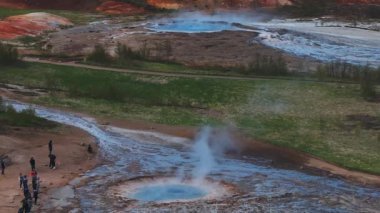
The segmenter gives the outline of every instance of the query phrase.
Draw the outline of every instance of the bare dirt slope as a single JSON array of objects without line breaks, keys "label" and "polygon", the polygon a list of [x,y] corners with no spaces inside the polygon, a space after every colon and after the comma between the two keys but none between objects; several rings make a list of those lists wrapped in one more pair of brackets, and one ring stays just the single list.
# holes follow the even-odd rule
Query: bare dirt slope
[{"label": "bare dirt slope", "polygon": [[[11,160],[11,165],[6,168],[5,175],[0,176],[0,212],[16,212],[23,197],[23,193],[18,184],[19,173],[29,174],[30,170],[29,159],[33,156],[36,160],[36,164],[37,170],[41,179],[41,193],[39,197],[43,200],[46,199],[47,191],[53,188],[60,187],[66,185],[69,181],[95,166],[97,162],[96,156],[88,154],[85,146],[80,145],[83,143],[88,144],[92,143],[95,148],[94,139],[82,131],[71,127],[62,127],[54,132],[46,132],[46,130],[38,130],[30,128],[17,128],[0,133],[0,154],[8,156]],[[54,146],[53,151],[56,155],[58,165],[56,170],[49,169],[48,148],[47,144],[51,138],[54,142]],[[38,209],[39,205],[33,207],[33,210]]]},{"label": "bare dirt slope", "polygon": [[73,25],[68,19],[58,16],[47,13],[41,12],[37,12],[35,13],[31,13],[23,15],[11,16],[5,19],[0,21],[0,39],[12,39],[16,38],[20,36],[34,36],[48,30],[54,30],[58,29],[62,26],[69,26]]}]

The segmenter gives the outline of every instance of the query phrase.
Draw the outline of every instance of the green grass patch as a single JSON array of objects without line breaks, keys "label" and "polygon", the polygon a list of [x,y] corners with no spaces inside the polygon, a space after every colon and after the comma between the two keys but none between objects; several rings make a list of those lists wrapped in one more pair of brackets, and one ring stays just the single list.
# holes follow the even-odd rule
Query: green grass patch
[{"label": "green grass patch", "polygon": [[9,106],[4,106],[0,99],[0,130],[3,130],[8,127],[23,127],[44,128],[51,128],[59,126],[56,123],[48,121],[42,118],[40,118],[36,116],[34,111],[29,109],[19,112],[18,112],[11,107]]},{"label": "green grass patch", "polygon": [[348,168],[376,174],[380,174],[380,131],[372,121],[368,123],[364,120],[351,120],[348,116],[357,115],[363,115],[380,120],[380,104],[375,102],[367,102],[362,98],[359,84],[328,83],[273,79],[237,80],[167,77],[118,73],[35,63],[26,63],[17,67],[6,67],[0,71],[0,82],[27,85],[25,86],[44,88],[51,91],[50,95],[34,100],[38,104],[84,112],[102,117],[108,117],[144,120],[163,124],[197,126],[207,124],[218,125],[228,123],[233,123],[244,132],[254,138],[280,146],[287,147],[314,155],[328,161]]}]

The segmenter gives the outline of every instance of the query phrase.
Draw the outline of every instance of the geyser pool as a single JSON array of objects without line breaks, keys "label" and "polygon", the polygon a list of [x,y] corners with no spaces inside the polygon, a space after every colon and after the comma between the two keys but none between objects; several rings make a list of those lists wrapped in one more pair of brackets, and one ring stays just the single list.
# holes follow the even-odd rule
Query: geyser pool
[{"label": "geyser pool", "polygon": [[222,21],[202,21],[194,19],[189,19],[191,20],[177,20],[165,22],[154,23],[148,24],[147,28],[155,31],[166,32],[178,32],[189,33],[210,32],[218,32],[226,30],[234,30],[239,29],[230,23]]},{"label": "geyser pool", "polygon": [[145,186],[138,188],[136,193],[131,196],[133,198],[137,200],[144,201],[162,201],[183,200],[187,200],[198,199],[203,197],[207,195],[207,192],[204,190],[195,186],[183,184],[161,184],[159,185],[151,185]]}]

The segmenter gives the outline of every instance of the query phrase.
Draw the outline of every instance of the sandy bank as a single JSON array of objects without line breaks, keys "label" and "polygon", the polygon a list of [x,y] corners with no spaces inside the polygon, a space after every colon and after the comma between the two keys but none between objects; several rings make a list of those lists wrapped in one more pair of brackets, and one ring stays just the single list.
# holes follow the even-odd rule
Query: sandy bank
[{"label": "sandy bank", "polygon": [[[0,154],[9,156],[12,163],[5,171],[5,175],[0,177],[0,195],[3,199],[0,199],[0,212],[16,212],[23,197],[23,193],[18,184],[18,177],[20,172],[26,174],[30,172],[30,168],[29,159],[33,156],[36,160],[36,164],[37,170],[41,179],[41,192],[39,198],[42,203],[45,199],[49,190],[60,187],[65,185],[74,178],[79,176],[96,165],[98,161],[95,154],[91,155],[87,153],[86,146],[81,145],[91,143],[95,148],[94,139],[86,133],[76,128],[66,126],[62,126],[55,130],[48,131],[44,130],[39,130],[31,128],[16,128],[0,133]],[[50,170],[48,166],[49,161],[48,156],[48,142],[51,138],[54,142],[53,152],[57,155],[57,170]],[[39,208],[39,204],[33,207],[33,211]]]}]

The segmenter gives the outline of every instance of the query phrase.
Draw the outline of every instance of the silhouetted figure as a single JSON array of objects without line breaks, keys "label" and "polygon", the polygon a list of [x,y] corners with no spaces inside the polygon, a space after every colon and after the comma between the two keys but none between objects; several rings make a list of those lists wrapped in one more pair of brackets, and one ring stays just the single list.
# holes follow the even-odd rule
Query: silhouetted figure
[{"label": "silhouetted figure", "polygon": [[93,150],[91,144],[89,144],[87,149],[88,153],[92,154],[93,152]]},{"label": "silhouetted figure", "polygon": [[35,170],[35,166],[36,162],[34,158],[32,157],[31,156],[30,162],[31,168],[33,172]]},{"label": "silhouetted figure", "polygon": [[51,139],[48,144],[49,150],[49,155],[52,154],[53,146],[53,142]]},{"label": "silhouetted figure", "polygon": [[56,159],[56,156],[53,154],[51,154],[49,155],[50,161],[49,167],[52,169],[55,169],[56,161],[55,163]]},{"label": "silhouetted figure", "polygon": [[1,159],[1,165],[2,175],[6,174],[5,173],[5,163],[3,159]]},{"label": "silhouetted figure", "polygon": [[36,191],[38,182],[37,175],[33,176],[32,177],[32,187],[34,191],[35,189]]},{"label": "silhouetted figure", "polygon": [[27,197],[27,194],[31,192],[29,192],[28,184],[28,180],[26,175],[24,175],[22,182],[24,194],[25,197]]},{"label": "silhouetted figure", "polygon": [[27,198],[27,207],[25,213],[30,213],[32,208],[33,202],[33,200],[31,195],[29,192],[29,196]]},{"label": "silhouetted figure", "polygon": [[19,176],[20,190],[22,188],[23,182],[23,176],[21,172]]},{"label": "silhouetted figure", "polygon": [[37,205],[38,195],[38,190],[36,189],[34,190],[33,190],[34,204]]},{"label": "silhouetted figure", "polygon": [[21,213],[22,213],[26,212],[27,206],[27,201],[25,197],[21,202],[21,206],[18,212]]}]

